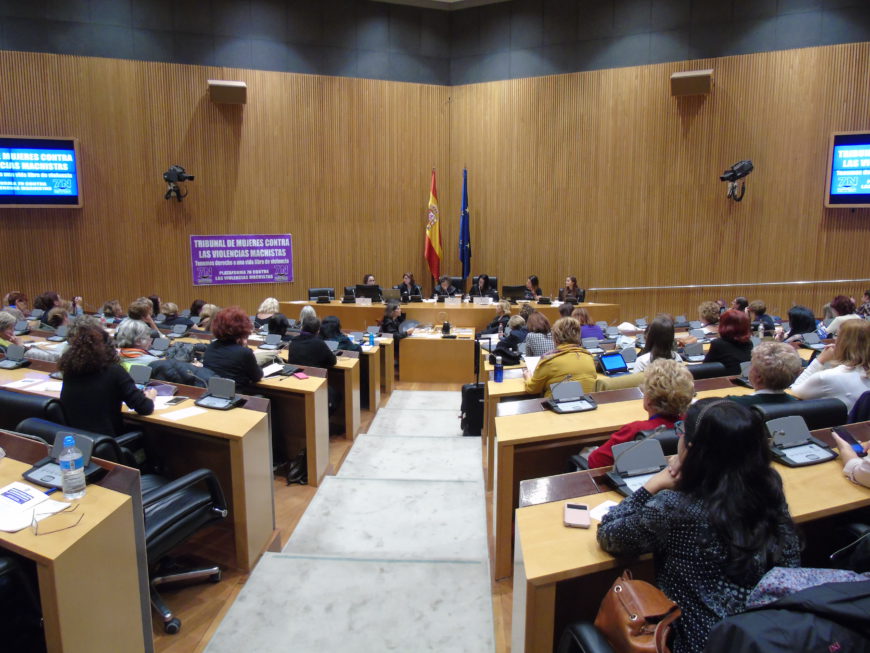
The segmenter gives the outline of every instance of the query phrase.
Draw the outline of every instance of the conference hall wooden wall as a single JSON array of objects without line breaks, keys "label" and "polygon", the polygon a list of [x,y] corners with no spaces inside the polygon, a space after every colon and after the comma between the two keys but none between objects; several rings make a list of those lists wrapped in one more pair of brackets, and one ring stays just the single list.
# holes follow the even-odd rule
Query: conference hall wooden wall
[{"label": "conference hall wooden wall", "polygon": [[[2,290],[21,289],[33,295],[52,287],[66,296],[81,292],[94,307],[109,298],[128,299],[153,292],[183,304],[198,296],[222,305],[239,303],[252,311],[263,297],[302,298],[308,286],[352,284],[369,271],[391,286],[407,268],[424,280],[423,232],[431,166],[438,168],[446,273],[456,273],[461,168],[468,166],[474,270],[498,275],[501,283],[521,282],[535,272],[550,293],[571,273],[588,289],[699,284],[744,284],[735,287],[660,291],[604,290],[590,293],[589,299],[623,304],[623,318],[669,311],[691,315],[701,299],[746,295],[765,298],[775,314],[798,302],[818,308],[842,289],[857,296],[870,283],[753,287],[758,282],[869,278],[870,211],[828,210],[823,205],[828,143],[831,131],[870,129],[870,44],[864,43],[453,87],[0,51],[0,134],[74,136],[80,140],[85,207],[80,210],[2,209]],[[189,234],[276,233],[293,233],[296,283],[193,288],[187,247]],[[671,71],[714,68],[714,90],[708,97],[675,99],[668,92]],[[208,101],[206,79],[244,79],[249,87],[246,107],[218,106]],[[744,157],[756,163],[743,203],[728,202],[719,174]],[[196,176],[183,203],[163,200],[162,171],[177,163]]]}]

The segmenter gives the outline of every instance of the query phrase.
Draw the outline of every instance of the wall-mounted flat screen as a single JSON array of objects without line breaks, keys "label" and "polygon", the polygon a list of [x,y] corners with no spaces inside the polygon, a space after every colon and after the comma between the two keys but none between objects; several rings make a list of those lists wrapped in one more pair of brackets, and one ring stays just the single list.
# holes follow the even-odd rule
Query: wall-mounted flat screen
[{"label": "wall-mounted flat screen", "polygon": [[870,208],[870,132],[846,132],[832,134],[829,158],[827,193],[825,205],[829,207],[850,208]]},{"label": "wall-mounted flat screen", "polygon": [[0,208],[81,208],[79,162],[76,139],[65,138],[0,136]]}]

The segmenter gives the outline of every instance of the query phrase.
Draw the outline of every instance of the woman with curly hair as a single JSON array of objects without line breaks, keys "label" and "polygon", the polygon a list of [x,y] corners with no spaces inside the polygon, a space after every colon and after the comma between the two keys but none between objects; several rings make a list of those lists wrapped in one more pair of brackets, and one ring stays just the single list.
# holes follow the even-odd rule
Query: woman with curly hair
[{"label": "woman with curly hair", "polygon": [[119,357],[106,332],[88,316],[74,319],[67,348],[58,363],[58,369],[63,372],[63,385],[61,393],[61,401],[69,425],[98,433],[117,436],[125,432],[121,412],[122,402],[141,415],[151,414],[154,409],[155,390],[149,389],[144,392],[137,389],[130,375],[119,363]]},{"label": "woman with curly hair", "polygon": [[218,311],[212,319],[211,331],[215,339],[206,348],[203,361],[204,366],[224,378],[233,379],[241,392],[245,392],[262,379],[264,373],[257,363],[254,353],[247,345],[247,338],[252,332],[252,325],[248,315],[237,306],[231,306]]}]

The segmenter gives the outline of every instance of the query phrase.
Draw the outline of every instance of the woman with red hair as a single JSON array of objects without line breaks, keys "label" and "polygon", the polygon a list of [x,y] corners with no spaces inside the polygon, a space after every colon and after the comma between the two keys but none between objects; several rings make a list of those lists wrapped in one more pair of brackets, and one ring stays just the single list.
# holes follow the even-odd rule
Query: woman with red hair
[{"label": "woman with red hair", "polygon": [[726,374],[731,375],[740,375],[740,363],[750,361],[752,348],[749,319],[744,311],[730,309],[720,316],[718,331],[720,337],[712,341],[703,363],[720,362],[725,366]]},{"label": "woman with red hair", "polygon": [[240,391],[244,392],[263,378],[263,372],[257,363],[254,353],[247,345],[247,339],[252,331],[252,324],[246,313],[236,305],[218,311],[211,320],[211,332],[215,338],[206,349],[203,360],[204,366],[224,378],[234,379]]}]

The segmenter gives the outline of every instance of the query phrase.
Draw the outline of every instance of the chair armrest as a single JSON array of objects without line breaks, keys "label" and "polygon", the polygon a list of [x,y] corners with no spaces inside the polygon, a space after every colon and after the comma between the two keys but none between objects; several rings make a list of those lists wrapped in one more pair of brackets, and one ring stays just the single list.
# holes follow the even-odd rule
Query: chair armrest
[{"label": "chair armrest", "polygon": [[130,431],[116,437],[117,442],[123,447],[130,449],[137,447],[142,447],[144,444],[144,433],[141,431]]},{"label": "chair armrest", "polygon": [[216,508],[226,514],[227,510],[226,500],[218,479],[210,469],[200,469],[189,473],[164,485],[159,487],[143,496],[143,507],[147,507],[175,493],[203,482],[205,482]]},{"label": "chair armrest", "polygon": [[613,649],[598,629],[592,623],[584,622],[576,622],[566,626],[557,648],[557,653],[613,653]]},{"label": "chair armrest", "polygon": [[146,457],[144,449],[145,443],[144,433],[141,431],[130,431],[114,438],[121,447],[122,457],[118,460],[133,468],[142,469],[146,461]]}]

